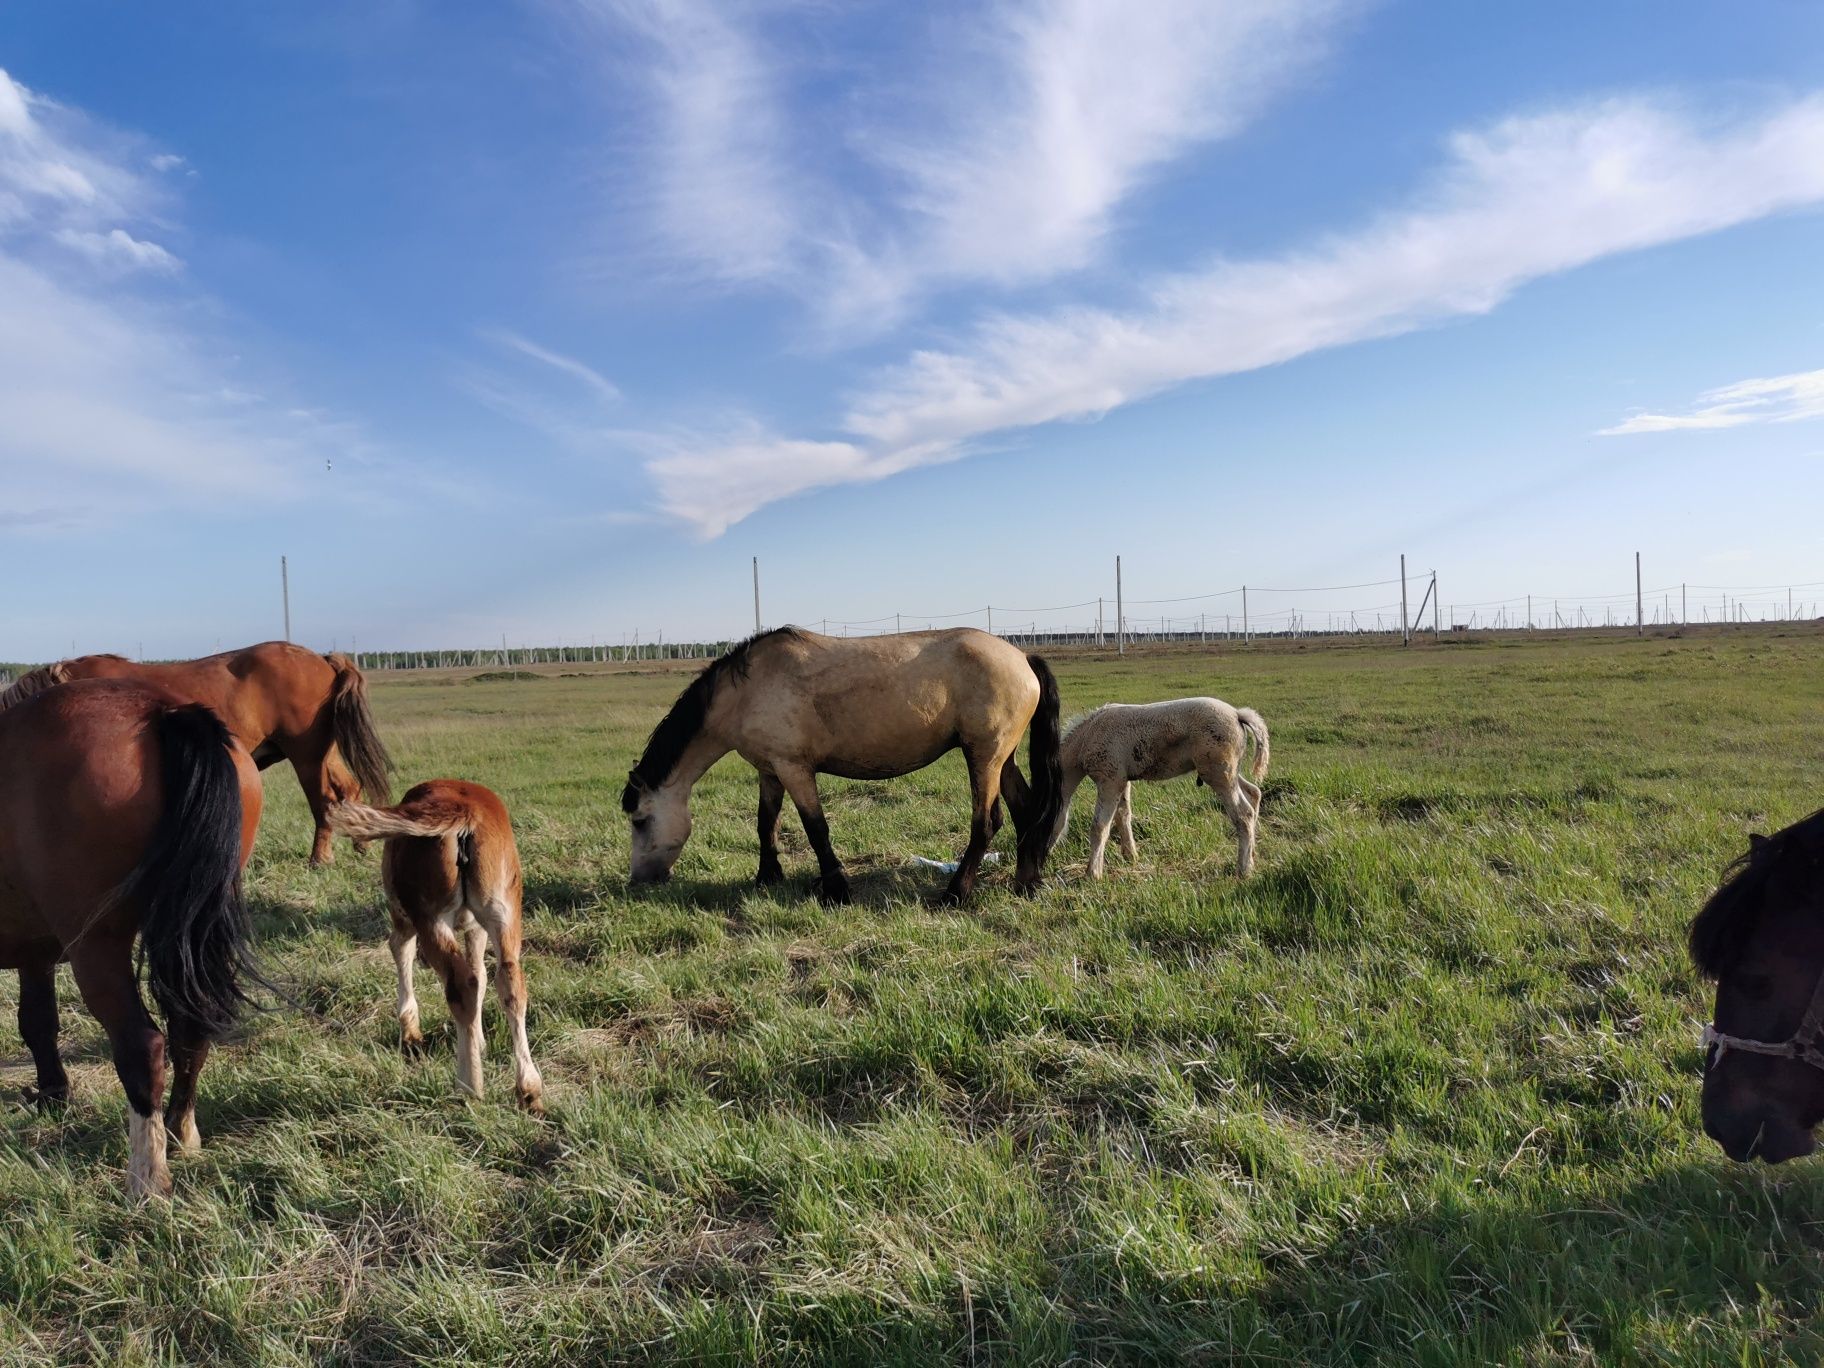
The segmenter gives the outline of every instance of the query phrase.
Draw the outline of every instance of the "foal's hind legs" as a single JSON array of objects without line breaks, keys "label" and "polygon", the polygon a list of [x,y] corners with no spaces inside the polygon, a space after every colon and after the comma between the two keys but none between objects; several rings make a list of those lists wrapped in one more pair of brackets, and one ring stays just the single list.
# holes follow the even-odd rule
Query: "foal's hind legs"
[{"label": "foal's hind legs", "polygon": [[1097,780],[1097,797],[1092,824],[1088,874],[1093,879],[1101,879],[1104,875],[1106,848],[1124,787],[1121,780],[1104,782]]},{"label": "foal's hind legs", "polygon": [[496,984],[497,994],[511,1033],[515,1063],[515,1095],[521,1106],[536,1115],[543,1115],[542,1079],[531,1055],[525,1023],[527,995],[520,955],[521,935],[519,915],[509,905],[498,903],[489,908],[488,931],[498,963]]},{"label": "foal's hind legs", "polygon": [[1131,782],[1124,782],[1116,813],[1116,826],[1123,852],[1130,862],[1136,861],[1138,853],[1132,827],[1131,794],[1132,787]]},{"label": "foal's hind legs", "polygon": [[83,943],[70,957],[72,970],[86,1006],[107,1032],[116,1070],[128,1102],[129,1152],[128,1189],[131,1196],[169,1196],[172,1184],[166,1158],[167,1145],[163,1107],[166,1067],[166,1041],[145,1010],[132,969],[129,946],[118,942]]},{"label": "foal's hind legs", "polygon": [[402,912],[396,910],[388,941],[395,963],[397,979],[396,1015],[401,1026],[401,1048],[406,1055],[421,1053],[424,1044],[413,978],[413,970],[417,952],[417,931],[404,920]]},{"label": "foal's hind legs", "polygon": [[817,889],[822,901],[844,905],[850,901],[850,887],[842,866],[831,845],[827,823],[822,810],[814,772],[802,769],[792,769],[779,774],[782,785],[793,801],[806,835],[818,858],[820,871]]},{"label": "foal's hind legs", "polygon": [[480,1041],[480,984],[470,962],[465,945],[445,924],[438,923],[423,936],[421,950],[426,961],[443,982],[446,998],[457,1035],[457,1083],[462,1091],[477,1098],[483,1095]]},{"label": "foal's hind legs", "polygon": [[42,1108],[60,1107],[69,1097],[69,1080],[61,1059],[58,1041],[58,1015],[54,961],[29,964],[19,969],[19,995],[17,1019],[21,1036],[33,1058],[37,1074],[36,1087],[25,1090],[27,1099]]}]

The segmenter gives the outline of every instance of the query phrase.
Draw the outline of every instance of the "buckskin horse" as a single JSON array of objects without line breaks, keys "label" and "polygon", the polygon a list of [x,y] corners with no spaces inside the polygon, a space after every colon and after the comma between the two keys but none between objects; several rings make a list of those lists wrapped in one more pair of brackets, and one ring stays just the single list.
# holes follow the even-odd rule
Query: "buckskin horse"
[{"label": "buckskin horse", "polygon": [[[18,1022],[37,1069],[36,1099],[50,1107],[68,1100],[69,1084],[58,1049],[55,965],[67,957],[83,1001],[105,1030],[129,1107],[129,1190],[136,1195],[169,1194],[166,1128],[184,1151],[201,1144],[194,1116],[197,1080],[213,1041],[236,1022],[255,980],[240,876],[255,838],[262,802],[261,780],[250,755],[212,711],[169,692],[131,681],[89,681],[49,691],[0,716],[0,966],[19,972]],[[162,1033],[143,1004],[134,957],[136,938],[147,981],[166,1022]],[[170,1101],[164,1104],[167,1060],[171,1071]]]},{"label": "buckskin horse", "polygon": [[1772,1164],[1808,1154],[1816,1148],[1815,1128],[1824,1117],[1824,810],[1769,836],[1751,835],[1749,851],[1729,866],[1722,884],[1692,923],[1688,946],[1698,969],[1717,984],[1713,1021],[1704,1030],[1705,1065],[1701,1106],[1704,1128],[1734,1161],[1758,1158]]},{"label": "buckskin horse", "polygon": [[181,698],[206,705],[226,723],[262,770],[284,759],[291,762],[316,824],[310,862],[321,865],[334,859],[326,811],[332,801],[364,797],[379,803],[388,802],[391,761],[378,735],[368,703],[365,678],[353,660],[342,652],[324,655],[284,642],[274,641],[190,661],[161,664],[138,663],[114,654],[88,655],[58,662],[25,674],[0,697],[0,712],[57,684],[82,679],[126,677],[163,687]]},{"label": "buckskin horse", "polygon": [[[817,774],[872,780],[896,777],[923,768],[954,748],[964,752],[973,796],[969,842],[944,895],[953,903],[970,896],[986,849],[1000,824],[999,800],[1004,796],[1019,835],[1016,888],[1029,893],[1039,882],[1060,789],[1058,687],[1045,661],[974,628],[839,640],[788,626],[745,640],[697,674],[655,729],[622,794],[622,808],[631,820],[631,883],[644,884],[667,879],[692,829],[688,794],[704,773],[722,756],[734,750],[759,771],[759,885],[783,880],[775,838],[783,799],[789,793],[819,862],[818,892],[826,901],[847,902],[850,885],[831,843],[817,788]],[[1030,723],[1030,786],[1014,761],[1015,748]]]}]

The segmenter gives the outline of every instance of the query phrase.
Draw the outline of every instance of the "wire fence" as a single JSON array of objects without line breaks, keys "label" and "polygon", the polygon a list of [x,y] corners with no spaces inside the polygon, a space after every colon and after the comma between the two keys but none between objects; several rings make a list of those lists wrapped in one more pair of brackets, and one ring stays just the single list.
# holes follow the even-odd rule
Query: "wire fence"
[{"label": "wire fence", "polygon": [[[1028,649],[1075,647],[1097,649],[1191,645],[1214,649],[1274,640],[1420,640],[1477,632],[1570,632],[1815,620],[1824,615],[1824,580],[1786,585],[1724,585],[1687,582],[1596,593],[1525,593],[1461,603],[1442,596],[1435,570],[1376,580],[1302,587],[1240,585],[1206,592],[1153,598],[1111,594],[1040,607],[983,605],[944,613],[900,611],[859,618],[796,616],[790,623],[834,636],[865,637],[961,626],[979,627]],[[473,647],[389,650],[357,649],[355,642],[310,643],[323,649],[348,649],[365,670],[473,669],[510,671],[531,666],[706,659],[725,653],[739,636],[675,638],[667,632],[579,635],[543,644],[508,641]],[[0,665],[0,687],[6,684],[29,665]]]}]

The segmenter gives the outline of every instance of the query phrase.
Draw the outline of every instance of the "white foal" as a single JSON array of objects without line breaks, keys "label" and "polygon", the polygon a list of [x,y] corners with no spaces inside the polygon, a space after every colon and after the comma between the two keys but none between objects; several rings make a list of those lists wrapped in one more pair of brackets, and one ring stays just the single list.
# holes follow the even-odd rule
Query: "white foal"
[{"label": "white foal", "polygon": [[1103,877],[1105,852],[1112,825],[1118,822],[1122,848],[1130,860],[1138,854],[1131,828],[1131,781],[1161,781],[1192,773],[1216,794],[1234,828],[1238,842],[1238,876],[1251,873],[1261,789],[1241,774],[1250,736],[1254,744],[1249,773],[1256,782],[1267,775],[1270,738],[1265,722],[1253,708],[1237,708],[1215,698],[1187,698],[1140,705],[1108,703],[1073,723],[1062,743],[1064,782],[1060,810],[1053,833],[1054,847],[1067,830],[1071,798],[1085,777],[1094,780],[1097,790],[1088,869],[1091,878]]}]

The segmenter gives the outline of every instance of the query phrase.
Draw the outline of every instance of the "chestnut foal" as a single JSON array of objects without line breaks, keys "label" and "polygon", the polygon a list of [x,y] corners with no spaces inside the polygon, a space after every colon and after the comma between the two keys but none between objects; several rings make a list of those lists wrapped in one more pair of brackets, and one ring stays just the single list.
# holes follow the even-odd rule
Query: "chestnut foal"
[{"label": "chestnut foal", "polygon": [[498,962],[497,992],[513,1036],[516,1098],[533,1113],[543,1113],[541,1077],[530,1055],[525,1023],[526,991],[521,962],[522,888],[521,867],[506,807],[497,795],[479,784],[441,778],[416,785],[397,806],[382,809],[350,801],[331,804],[326,813],[332,830],[355,839],[384,839],[383,876],[392,925],[389,940],[399,975],[397,1011],[408,1053],[423,1045],[412,971],[418,949],[442,981],[458,1036],[457,1073],[459,1087],[474,1097],[483,1096],[481,1003],[486,983],[485,948],[491,943]]}]

